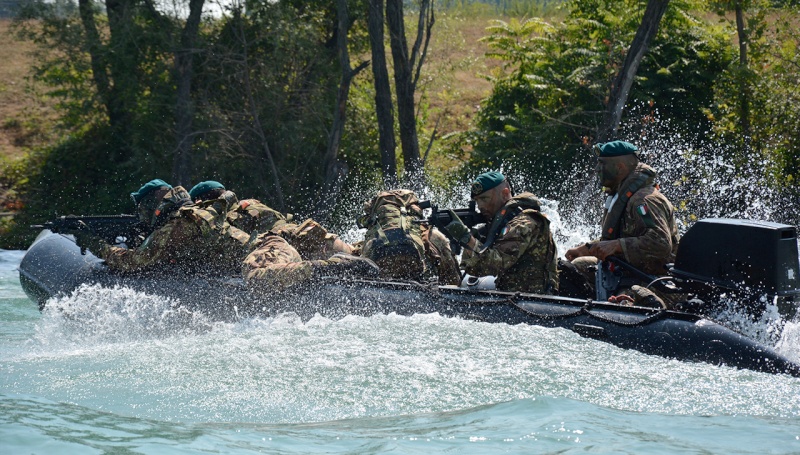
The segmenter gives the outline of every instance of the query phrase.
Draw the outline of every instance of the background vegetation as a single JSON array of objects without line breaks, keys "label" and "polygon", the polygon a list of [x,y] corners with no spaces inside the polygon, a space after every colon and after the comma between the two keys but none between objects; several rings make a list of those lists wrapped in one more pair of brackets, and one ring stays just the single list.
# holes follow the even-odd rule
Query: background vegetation
[{"label": "background vegetation", "polygon": [[[25,248],[35,233],[27,227],[58,215],[132,212],[128,193],[154,177],[189,187],[199,180],[217,179],[244,197],[256,197],[277,208],[309,216],[318,215],[321,193],[328,190],[326,168],[337,111],[347,114],[335,157],[342,166],[339,196],[327,221],[334,229],[350,226],[365,195],[386,184],[381,162],[373,70],[354,73],[344,111],[336,109],[343,71],[338,44],[340,2],[317,0],[240,3],[212,14],[208,3],[192,35],[189,1],[172,9],[144,0],[121,0],[125,14],[109,14],[103,3],[60,1],[26,2],[12,29],[22,61],[1,68],[32,68],[26,84],[17,75],[4,77],[0,93],[2,119],[0,186],[6,210],[15,216],[0,218],[0,248]],[[578,204],[597,195],[586,191],[592,166],[587,148],[597,139],[612,85],[641,21],[647,0],[436,0],[429,44],[414,95],[417,137],[426,178],[422,193],[450,202],[463,202],[463,182],[481,170],[501,168],[524,188],[563,202],[561,208],[596,216]],[[686,223],[701,215],[762,216],[796,225],[800,220],[797,179],[800,171],[800,109],[797,5],[793,2],[672,0],[637,72],[617,136],[637,143],[662,173],[663,184]],[[372,59],[366,15],[374,0],[348,0],[347,45],[352,68]],[[415,40],[421,2],[405,2],[405,25],[410,47]],[[409,180],[399,147],[395,152],[400,184],[416,186],[420,180]],[[180,153],[188,153],[188,168],[178,166]],[[708,200],[708,187],[725,188]],[[737,29],[737,11],[746,27]]]}]

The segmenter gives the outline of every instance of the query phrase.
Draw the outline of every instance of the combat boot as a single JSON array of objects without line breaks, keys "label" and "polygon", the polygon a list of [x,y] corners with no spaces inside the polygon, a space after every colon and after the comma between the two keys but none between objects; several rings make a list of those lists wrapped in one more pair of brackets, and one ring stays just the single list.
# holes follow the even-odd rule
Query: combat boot
[{"label": "combat boot", "polygon": [[631,289],[634,299],[634,305],[639,306],[665,309],[668,307],[663,300],[650,290],[642,286],[634,285]]},{"label": "combat boot", "polygon": [[380,269],[372,260],[365,258],[342,253],[338,253],[326,260],[318,260],[310,261],[312,265],[314,277],[322,277],[359,278],[378,278],[380,274]]}]

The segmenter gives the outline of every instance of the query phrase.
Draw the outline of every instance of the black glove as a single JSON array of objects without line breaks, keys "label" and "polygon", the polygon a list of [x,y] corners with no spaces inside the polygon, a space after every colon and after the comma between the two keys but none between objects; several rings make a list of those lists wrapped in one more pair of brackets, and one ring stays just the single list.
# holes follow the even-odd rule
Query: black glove
[{"label": "black glove", "polygon": [[100,248],[105,244],[105,241],[95,235],[83,222],[79,222],[79,229],[71,233],[75,236],[76,243],[80,248],[82,254],[84,254],[87,249],[95,253],[99,252]]},{"label": "black glove", "polygon": [[469,228],[464,224],[453,210],[449,210],[452,221],[445,228],[452,237],[463,246],[466,246],[469,242],[472,236]]}]

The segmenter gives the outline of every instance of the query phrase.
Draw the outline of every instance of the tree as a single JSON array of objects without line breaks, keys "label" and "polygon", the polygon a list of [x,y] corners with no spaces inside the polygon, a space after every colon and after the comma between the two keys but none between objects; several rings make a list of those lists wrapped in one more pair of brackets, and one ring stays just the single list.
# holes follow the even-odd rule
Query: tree
[{"label": "tree", "polygon": [[390,43],[394,66],[394,74],[397,103],[400,139],[403,152],[404,164],[407,180],[423,176],[423,171],[416,125],[415,92],[421,69],[424,63],[435,19],[433,6],[430,0],[421,0],[419,7],[419,14],[416,38],[409,54],[405,31],[403,0],[386,0],[386,19],[390,36]]},{"label": "tree", "polygon": [[[746,12],[750,8],[761,6],[758,0],[715,0],[710,2],[710,7],[716,10],[718,14],[723,15],[730,10],[734,12],[738,46],[738,64],[734,71],[738,87],[738,93],[739,125],[745,151],[749,149],[752,140],[751,117],[750,111],[753,94],[751,83],[754,75],[749,67],[748,46],[751,39],[751,30],[747,23]],[[753,22],[758,23],[758,18]]]},{"label": "tree", "polygon": [[174,77],[176,82],[175,129],[176,143],[173,162],[172,173],[173,183],[181,185],[189,185],[191,177],[191,153],[194,135],[192,129],[194,113],[194,105],[191,97],[194,74],[194,56],[197,51],[195,47],[197,41],[204,0],[189,0],[189,15],[181,32],[179,45],[174,53]]},{"label": "tree", "polygon": [[342,134],[344,129],[348,97],[351,83],[354,77],[368,65],[369,61],[362,62],[354,68],[351,67],[347,38],[351,23],[348,11],[347,0],[337,0],[338,18],[337,25],[337,45],[341,75],[339,87],[337,94],[336,104],[327,151],[324,158],[325,178],[321,199],[316,208],[318,221],[326,221],[330,212],[336,201],[342,184],[347,173],[347,165],[338,159],[337,155]]},{"label": "tree", "polygon": [[669,0],[648,0],[647,5],[641,23],[626,55],[624,62],[611,87],[609,99],[603,121],[597,135],[597,141],[604,142],[615,137],[620,124],[623,110],[628,100],[629,93],[640,64],[650,43],[656,35],[659,25],[669,3]]},{"label": "tree", "polygon": [[[472,146],[469,172],[503,166],[524,175],[542,196],[560,194],[558,180],[571,178],[571,171],[590,155],[581,152],[597,140],[610,105],[611,88],[619,75],[641,23],[640,1],[602,2],[587,0],[571,1],[568,17],[553,25],[539,18],[524,20],[496,21],[485,39],[490,48],[489,55],[502,61],[505,72],[493,79],[493,94],[484,101],[478,116],[478,128],[464,136],[465,146]],[[657,112],[670,120],[671,134],[682,135],[689,141],[702,141],[702,137],[694,137],[710,128],[711,120],[705,109],[714,102],[714,85],[729,64],[728,39],[723,30],[704,26],[696,13],[686,9],[686,2],[672,2],[662,18],[663,25],[653,38],[636,72],[635,83],[630,85],[626,104],[637,108],[620,111],[626,139],[646,135],[655,124],[649,121]]]},{"label": "tree", "polygon": [[397,168],[395,155],[396,145],[394,131],[394,118],[392,98],[386,61],[384,41],[384,0],[369,0],[368,7],[368,28],[372,60],[372,67],[375,92],[375,104],[378,128],[381,170],[385,186],[390,188],[397,185]]}]

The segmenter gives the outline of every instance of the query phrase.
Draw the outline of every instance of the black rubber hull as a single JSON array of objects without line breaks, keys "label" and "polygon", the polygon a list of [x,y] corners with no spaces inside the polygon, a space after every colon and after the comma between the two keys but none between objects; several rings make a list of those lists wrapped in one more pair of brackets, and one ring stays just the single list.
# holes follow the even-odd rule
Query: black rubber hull
[{"label": "black rubber hull", "polygon": [[125,286],[139,291],[175,299],[190,309],[223,319],[257,316],[269,316],[292,311],[307,320],[317,314],[334,319],[350,315],[437,313],[444,315],[494,323],[529,324],[570,329],[584,336],[604,341],[620,347],[680,360],[706,362],[771,373],[783,373],[800,377],[800,366],[772,349],[708,319],[687,313],[662,311],[560,297],[487,291],[474,291],[453,287],[426,287],[413,284],[325,279],[315,285],[289,294],[266,296],[250,293],[237,278],[221,279],[172,277],[124,276],[109,273],[101,261],[89,253],[82,255],[72,239],[44,231],[28,250],[20,265],[20,281],[27,295],[43,308],[49,298],[70,293],[83,284],[99,284],[105,286]]}]

